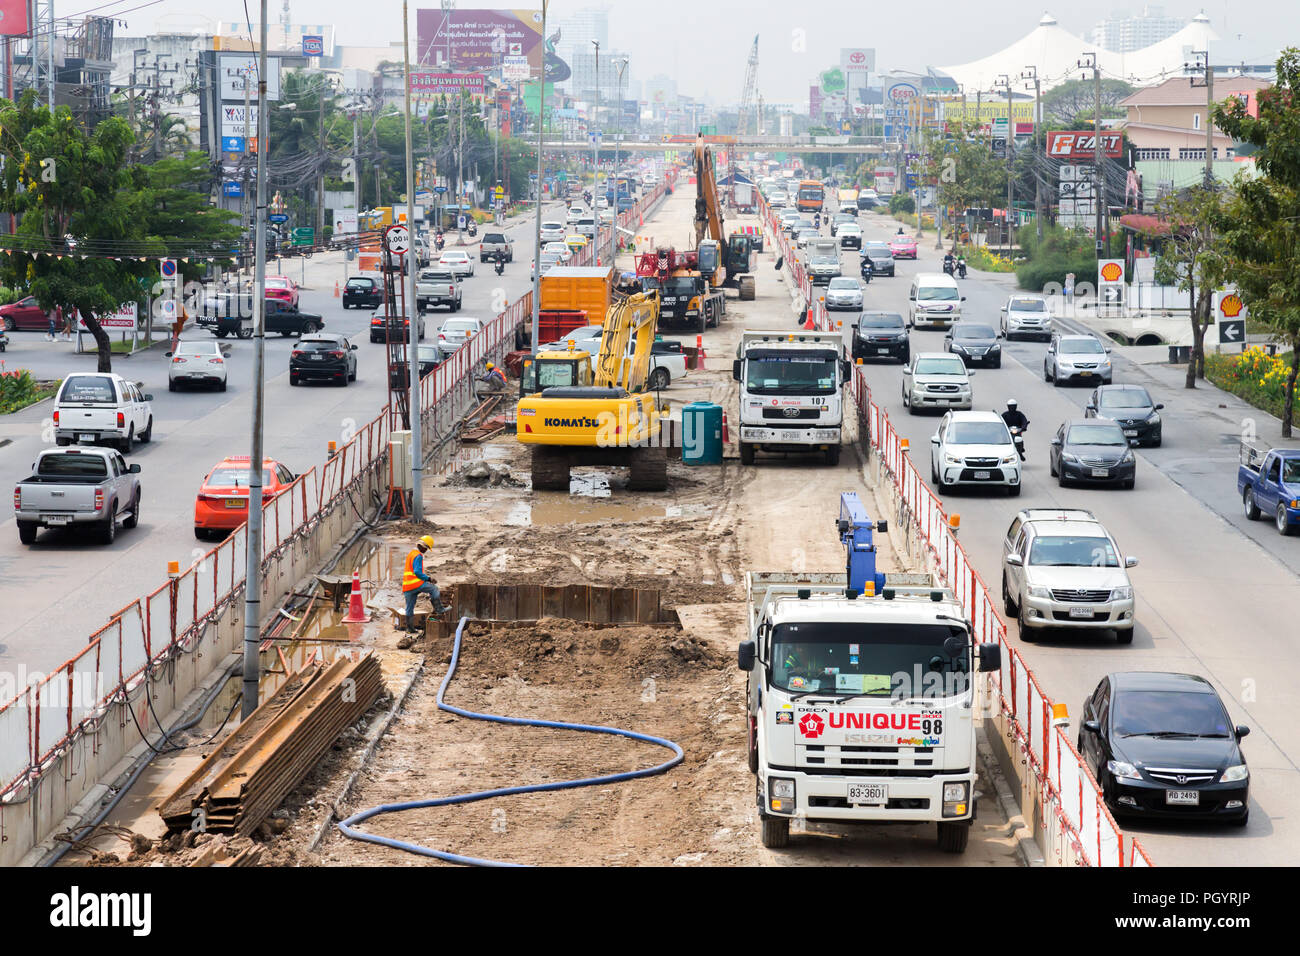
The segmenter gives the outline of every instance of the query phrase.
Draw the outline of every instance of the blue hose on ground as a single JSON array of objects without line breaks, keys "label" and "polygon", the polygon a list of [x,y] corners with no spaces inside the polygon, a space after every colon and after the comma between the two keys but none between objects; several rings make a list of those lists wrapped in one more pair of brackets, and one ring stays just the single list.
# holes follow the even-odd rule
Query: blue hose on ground
[{"label": "blue hose on ground", "polygon": [[444,696],[457,668],[464,629],[470,618],[462,617],[456,630],[450,666],[439,688],[437,699],[438,708],[466,718],[504,724],[580,731],[618,736],[660,746],[672,751],[674,756],[661,764],[645,769],[552,783],[515,786],[432,799],[380,805],[363,810],[340,822],[337,827],[347,837],[465,865],[490,866],[511,866],[520,865],[460,855],[357,830],[356,826],[375,816],[408,810],[469,803],[501,796],[571,789],[626,781],[665,773],[685,759],[680,745],[667,739],[609,726],[570,723],[473,712],[445,703]]}]

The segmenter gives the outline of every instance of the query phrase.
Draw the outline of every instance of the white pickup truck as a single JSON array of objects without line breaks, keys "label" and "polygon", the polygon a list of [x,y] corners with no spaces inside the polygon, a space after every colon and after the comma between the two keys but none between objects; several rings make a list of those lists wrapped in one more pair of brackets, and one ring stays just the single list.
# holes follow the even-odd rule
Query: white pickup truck
[{"label": "white pickup truck", "polygon": [[847,589],[845,573],[750,572],[747,576],[749,638],[738,647],[738,666],[748,673],[747,694],[749,769],[754,773],[763,844],[771,848],[788,845],[791,820],[842,823],[936,822],[941,850],[964,852],[975,813],[976,739],[974,721],[975,672],[999,669],[1001,649],[995,644],[973,645],[971,630],[953,593],[923,574],[885,574],[882,588]]},{"label": "white pickup truck", "polygon": [[115,539],[117,518],[124,516],[123,527],[134,528],[138,524],[141,498],[140,464],[127,465],[119,452],[101,447],[45,449],[33,465],[33,474],[16,484],[14,491],[15,517],[21,544],[34,544],[40,528],[87,525],[97,530],[103,543],[110,544]]}]

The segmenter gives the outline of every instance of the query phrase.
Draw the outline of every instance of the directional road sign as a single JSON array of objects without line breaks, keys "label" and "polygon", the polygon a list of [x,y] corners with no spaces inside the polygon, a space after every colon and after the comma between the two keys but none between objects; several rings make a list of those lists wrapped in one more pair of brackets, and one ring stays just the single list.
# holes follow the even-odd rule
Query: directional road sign
[{"label": "directional road sign", "polygon": [[268,216],[268,220],[273,223],[283,223],[288,221],[288,215],[284,213],[270,213]]},{"label": "directional road sign", "polygon": [[1245,319],[1235,319],[1233,320],[1222,320],[1218,323],[1220,344],[1244,343],[1245,339]]},{"label": "directional road sign", "polygon": [[291,237],[291,245],[296,246],[310,246],[314,244],[315,231],[314,227],[298,227],[292,230]]}]

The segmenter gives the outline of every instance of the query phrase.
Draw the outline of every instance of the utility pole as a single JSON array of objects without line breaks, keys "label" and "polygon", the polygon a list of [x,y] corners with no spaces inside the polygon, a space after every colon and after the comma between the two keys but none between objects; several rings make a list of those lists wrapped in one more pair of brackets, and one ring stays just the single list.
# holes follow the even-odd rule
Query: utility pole
[{"label": "utility pole", "polygon": [[592,124],[593,130],[593,173],[592,212],[595,219],[595,241],[599,252],[600,217],[597,207],[597,202],[599,195],[599,146],[600,134],[599,117],[601,86],[601,80],[599,68],[599,58],[600,42],[594,39],[590,41],[595,46],[595,101]]},{"label": "utility pole", "polygon": [[1035,65],[1030,65],[1022,72],[1021,77],[1033,83],[1035,98],[1032,131],[1034,147],[1033,151],[1035,186],[1035,216],[1037,237],[1040,241],[1043,236],[1042,172],[1045,167],[1040,151],[1039,140],[1041,125],[1041,81]]},{"label": "utility pole", "polygon": [[1079,67],[1093,70],[1095,92],[1094,133],[1094,202],[1096,206],[1095,213],[1095,247],[1098,260],[1103,257],[1105,244],[1103,225],[1104,202],[1103,149],[1101,134],[1101,79],[1096,52],[1088,52],[1078,63]]},{"label": "utility pole", "polygon": [[1004,86],[1007,98],[1007,126],[1005,144],[1005,157],[1007,165],[1007,202],[1005,226],[1008,256],[1014,244],[1014,164],[1013,160],[1014,126],[1012,107],[1012,88],[1009,75],[1001,74],[998,83]]},{"label": "utility pole", "polygon": [[416,312],[417,245],[415,239],[415,181],[412,136],[408,0],[402,0],[405,92],[405,170],[407,201],[407,224],[409,244],[405,257],[406,270],[400,281],[406,282],[405,309],[409,323],[407,346],[409,362],[410,392],[408,402],[413,482],[412,503],[412,517],[415,522],[423,521],[422,486],[423,464],[423,416],[420,401],[420,383],[418,350],[416,333],[419,316]]},{"label": "utility pole", "polygon": [[620,149],[619,149],[622,133],[622,122],[624,106],[623,93],[623,76],[629,61],[627,57],[622,57],[618,62],[618,96],[614,164],[613,168],[615,175],[615,197],[611,230],[611,256],[616,258],[618,249],[617,227],[618,217],[618,180]]},{"label": "utility pole", "polygon": [[[251,96],[250,83],[251,77],[244,75],[244,98],[245,102],[244,121],[244,149],[242,165],[243,173],[243,194],[241,203],[248,217],[248,229],[251,234],[256,229],[255,220],[256,212],[253,204],[250,200],[249,175],[250,169],[248,161],[248,157],[252,141],[250,137],[251,107],[250,96]],[[245,260],[241,260],[241,271]]]},{"label": "utility pole", "polygon": [[253,391],[246,552],[246,571],[244,609],[244,633],[241,719],[247,719],[258,706],[260,678],[261,609],[263,540],[263,429],[265,386],[265,317],[264,308],[266,261],[266,148],[268,125],[267,90],[268,0],[260,0],[260,39],[258,60],[259,148],[257,153],[255,271],[252,295],[254,335]]},{"label": "utility pole", "polygon": [[[533,285],[531,307],[530,345],[535,354],[539,346],[540,269],[540,230],[542,214],[543,150],[546,85],[545,63],[544,58],[539,79],[537,147],[537,167]],[[541,0],[542,8],[541,36],[546,37],[546,24],[548,8],[548,0]]]},{"label": "utility pole", "polygon": [[316,232],[317,242],[322,241],[324,226],[324,187],[326,154],[324,140],[324,84],[318,91],[318,112],[319,116],[318,131],[318,144],[320,157],[317,181],[317,221]]},{"label": "utility pole", "polygon": [[[354,210],[359,215],[361,211],[360,190],[361,179],[359,157],[359,111],[353,113],[353,192]],[[358,232],[360,228],[358,223]]]},{"label": "utility pole", "polygon": [[[1213,107],[1213,69],[1211,65],[1207,44],[1207,50],[1192,51],[1198,61],[1194,64],[1185,63],[1184,68],[1192,75],[1190,83],[1193,88],[1203,84],[1206,89],[1206,112],[1204,124],[1206,136],[1204,182],[1205,189],[1214,188],[1215,180],[1213,166],[1214,156],[1212,111]],[[1194,75],[1199,72],[1203,75],[1203,81],[1199,83]]]}]

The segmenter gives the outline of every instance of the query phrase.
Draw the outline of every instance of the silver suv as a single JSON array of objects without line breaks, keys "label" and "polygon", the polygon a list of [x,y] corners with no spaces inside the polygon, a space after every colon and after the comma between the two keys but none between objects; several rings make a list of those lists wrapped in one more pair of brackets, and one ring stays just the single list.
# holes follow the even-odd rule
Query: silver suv
[{"label": "silver suv", "polygon": [[904,406],[913,414],[920,408],[935,408],[971,410],[973,406],[973,394],[970,379],[975,373],[968,370],[960,357],[945,353],[917,353],[903,370],[902,398]]},{"label": "silver suv", "polygon": [[1100,339],[1092,335],[1072,335],[1052,334],[1044,361],[1044,380],[1057,386],[1071,383],[1077,380],[1091,385],[1112,383],[1113,373],[1109,347],[1105,347]]},{"label": "silver suv", "polygon": [[1022,335],[1050,338],[1052,326],[1052,318],[1046,298],[1041,295],[1011,295],[1001,309],[1001,330],[1005,339],[1009,341],[1015,336]]},{"label": "silver suv", "polygon": [[1135,619],[1134,593],[1127,571],[1139,563],[1136,557],[1122,556],[1114,538],[1090,511],[1079,509],[1027,509],[1017,513],[1003,540],[1002,598],[1006,615],[1017,617],[1021,641],[1032,642],[1037,631],[1051,629],[1114,630],[1120,644],[1131,644]]}]

